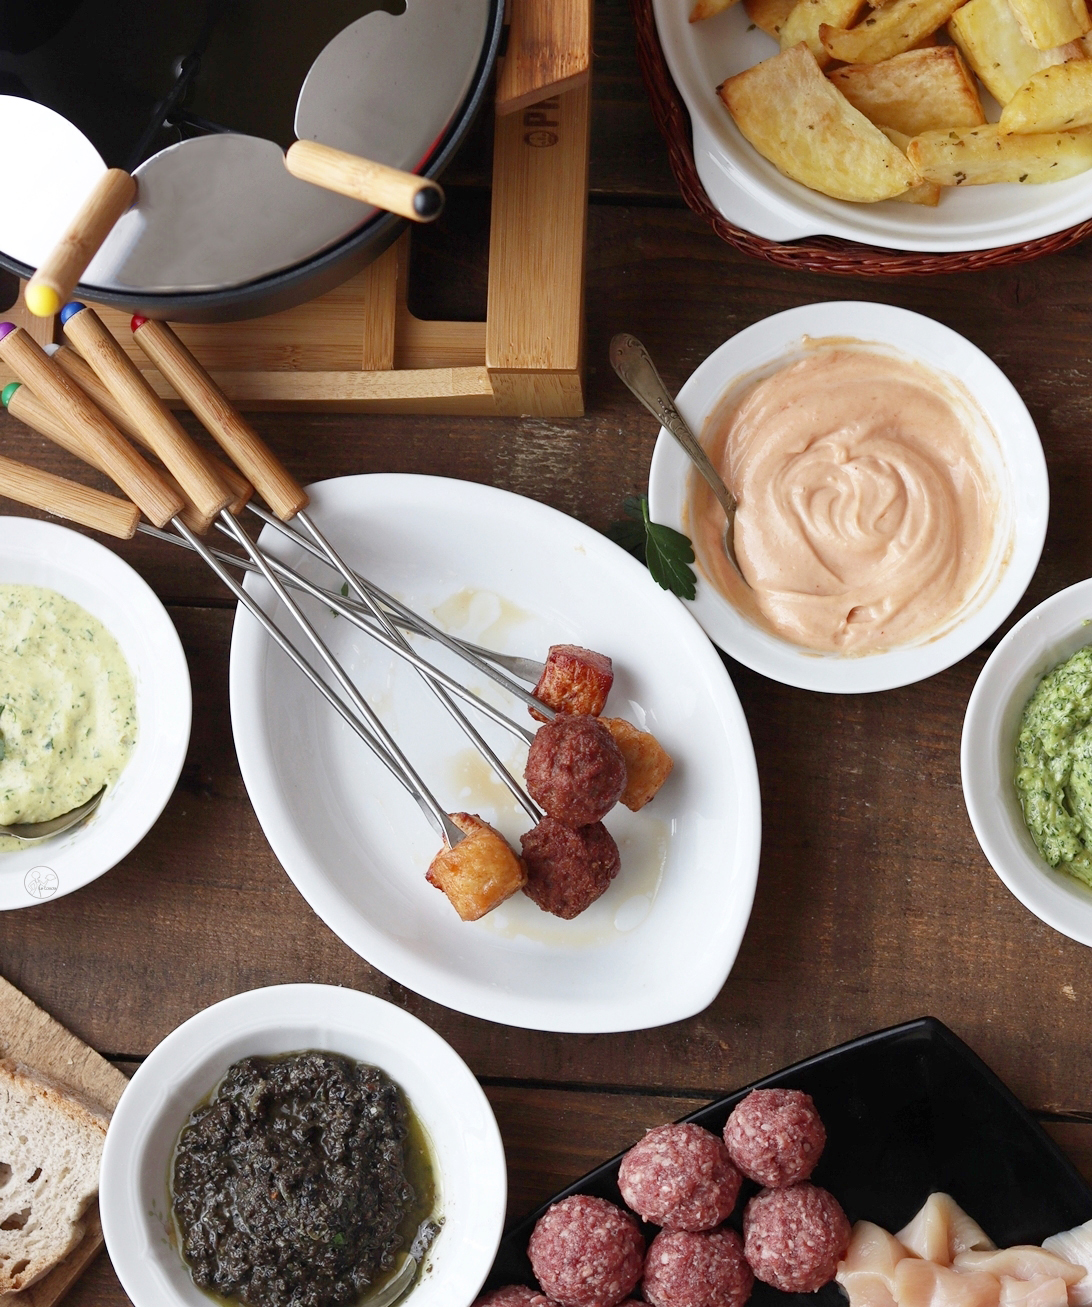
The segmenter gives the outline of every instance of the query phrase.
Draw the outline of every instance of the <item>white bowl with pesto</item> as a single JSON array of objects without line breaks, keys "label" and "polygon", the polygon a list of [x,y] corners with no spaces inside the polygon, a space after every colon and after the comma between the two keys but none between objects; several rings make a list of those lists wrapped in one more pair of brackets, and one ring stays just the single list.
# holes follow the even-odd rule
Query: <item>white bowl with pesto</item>
[{"label": "white bowl with pesto", "polygon": [[328,1051],[380,1069],[399,1087],[427,1137],[437,1193],[435,1216],[441,1227],[404,1302],[409,1307],[462,1307],[473,1300],[493,1264],[503,1228],[507,1196],[507,1171],[503,1146],[491,1106],[469,1067],[444,1039],[421,1021],[392,1004],[352,989],[313,984],[272,986],[238,994],[201,1011],[170,1033],[138,1068],[113,1114],[102,1160],[99,1202],[103,1233],[114,1269],[134,1307],[208,1307],[215,1300],[195,1285],[178,1249],[170,1213],[169,1179],[176,1140],[194,1108],[211,1093],[234,1063],[248,1056],[269,1057],[308,1050]]},{"label": "white bowl with pesto", "polygon": [[[854,301],[818,303],[782,312],[753,324],[720,346],[694,372],[676,396],[678,408],[699,439],[708,420],[728,396],[798,360],[818,344],[828,342],[887,353],[898,360],[922,365],[938,376],[971,427],[977,451],[997,490],[996,519],[989,557],[977,589],[943,629],[911,642],[864,654],[828,653],[794,644],[744,614],[699,571],[696,598],[687,606],[712,640],[729,656],[760,673],[789,686],[827,693],[876,692],[914,683],[940,672],[967,656],[997,629],[1020,600],[1037,566],[1045,537],[1049,508],[1049,490],[1045,460],[1037,430],[1017,391],[997,366],[969,340],[930,318],[890,305]],[[648,477],[651,519],[688,534],[692,464],[670,434],[661,428]]]},{"label": "white bowl with pesto", "polygon": [[13,516],[0,518],[0,583],[52,589],[86,610],[113,635],[133,677],[136,697],[136,741],[126,764],[89,821],[54,839],[0,854],[0,910],[33,907],[79,889],[118,864],[154,825],[174,790],[188,747],[191,718],[191,690],[187,664],[174,626],[160,601],[137,573],[109,549],[82,534],[52,523]]},{"label": "white bowl with pesto", "polygon": [[962,782],[968,814],[981,848],[998,877],[1031,912],[1062,934],[1092,947],[1092,890],[1061,870],[1051,868],[1040,854],[1026,826],[1014,782],[1015,749],[1025,707],[1041,678],[1092,641],[1092,580],[1085,580],[1056,594],[1035,608],[1009,631],[984,666],[970,698],[965,716],[961,749]]}]

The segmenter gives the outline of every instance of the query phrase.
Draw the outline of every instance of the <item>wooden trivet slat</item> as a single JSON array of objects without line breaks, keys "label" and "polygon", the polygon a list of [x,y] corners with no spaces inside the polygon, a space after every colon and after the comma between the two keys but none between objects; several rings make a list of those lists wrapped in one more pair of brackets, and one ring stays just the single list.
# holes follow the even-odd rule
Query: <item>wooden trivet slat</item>
[{"label": "wooden trivet slat", "polygon": [[[113,1111],[128,1081],[124,1075],[0,976],[0,1057],[11,1058],[43,1073],[109,1112]],[[21,1293],[3,1297],[3,1302],[14,1307],[54,1307],[100,1250],[103,1242],[96,1203],[86,1216],[87,1232],[78,1247],[48,1275]]]}]

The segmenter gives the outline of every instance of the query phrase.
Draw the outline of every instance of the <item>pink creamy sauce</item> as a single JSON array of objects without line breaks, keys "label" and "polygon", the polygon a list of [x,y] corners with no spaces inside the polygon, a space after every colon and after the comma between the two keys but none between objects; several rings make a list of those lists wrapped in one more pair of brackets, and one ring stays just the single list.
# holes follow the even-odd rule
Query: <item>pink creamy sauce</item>
[{"label": "pink creamy sauce", "polygon": [[739,502],[734,539],[740,567],[752,591],[742,585],[723,549],[724,514],[703,481],[691,477],[689,520],[699,566],[719,591],[754,620],[790,642],[819,651],[864,655],[941,633],[980,591],[993,544],[999,493],[971,428],[966,405],[945,380],[921,365],[846,345],[822,347],[725,400],[706,422],[703,444]]}]

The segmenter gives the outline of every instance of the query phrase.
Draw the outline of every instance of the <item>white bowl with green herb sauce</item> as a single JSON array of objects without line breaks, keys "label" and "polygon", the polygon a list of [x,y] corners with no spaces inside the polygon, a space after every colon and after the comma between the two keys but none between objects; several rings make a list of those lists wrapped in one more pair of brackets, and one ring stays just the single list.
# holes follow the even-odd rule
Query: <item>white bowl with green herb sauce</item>
[{"label": "white bowl with green herb sauce", "polygon": [[[1086,580],[1054,595],[1029,613],[1004,637],[983,668],[968,703],[962,738],[961,761],[964,796],[975,835],[995,872],[1017,898],[1041,920],[1074,940],[1092,946],[1092,889],[1082,878],[1084,857],[1073,833],[1079,825],[1082,786],[1062,797],[1046,774],[1042,793],[1036,793],[1034,770],[1048,761],[1038,759],[1032,732],[1055,735],[1050,747],[1064,771],[1068,754],[1081,752],[1082,710],[1068,682],[1079,667],[1065,677],[1052,674],[1081,650],[1092,645],[1092,580]],[[1041,844],[1056,857],[1068,850],[1077,853],[1077,864],[1068,870],[1064,855],[1052,868],[1029,829],[1021,801],[1021,788]],[[1025,722],[1030,728],[1017,755]],[[1030,719],[1024,716],[1038,691]],[[1022,787],[1017,786],[1017,771],[1023,768]],[[1053,814],[1049,811],[1057,800],[1061,804]]]},{"label": "white bowl with green herb sauce", "polygon": [[105,783],[107,792],[89,820],[49,841],[30,845],[4,838],[0,844],[0,910],[36,906],[85,886],[122,860],[156,822],[172,793],[186,755],[191,724],[191,691],[186,659],[170,617],[147,583],[112,551],[80,533],[52,523],[13,516],[0,518],[0,735],[0,823],[36,822],[81,805]]}]

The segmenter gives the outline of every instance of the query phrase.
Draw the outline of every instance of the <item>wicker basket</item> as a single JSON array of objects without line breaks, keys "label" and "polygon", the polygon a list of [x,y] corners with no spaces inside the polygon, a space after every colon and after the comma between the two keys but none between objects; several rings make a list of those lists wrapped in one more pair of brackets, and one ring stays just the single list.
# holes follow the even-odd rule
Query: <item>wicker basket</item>
[{"label": "wicker basket", "polygon": [[651,0],[630,0],[636,26],[639,62],[655,119],[666,141],[671,168],[687,206],[706,220],[718,236],[740,250],[786,268],[841,275],[880,276],[926,275],[981,269],[1021,263],[1070,248],[1092,234],[1092,219],[1053,235],[995,249],[946,253],[927,253],[886,250],[834,237],[817,236],[790,243],[779,243],[755,235],[728,222],[712,204],[698,176],[693,155],[689,115],[666,64],[655,23]]}]

